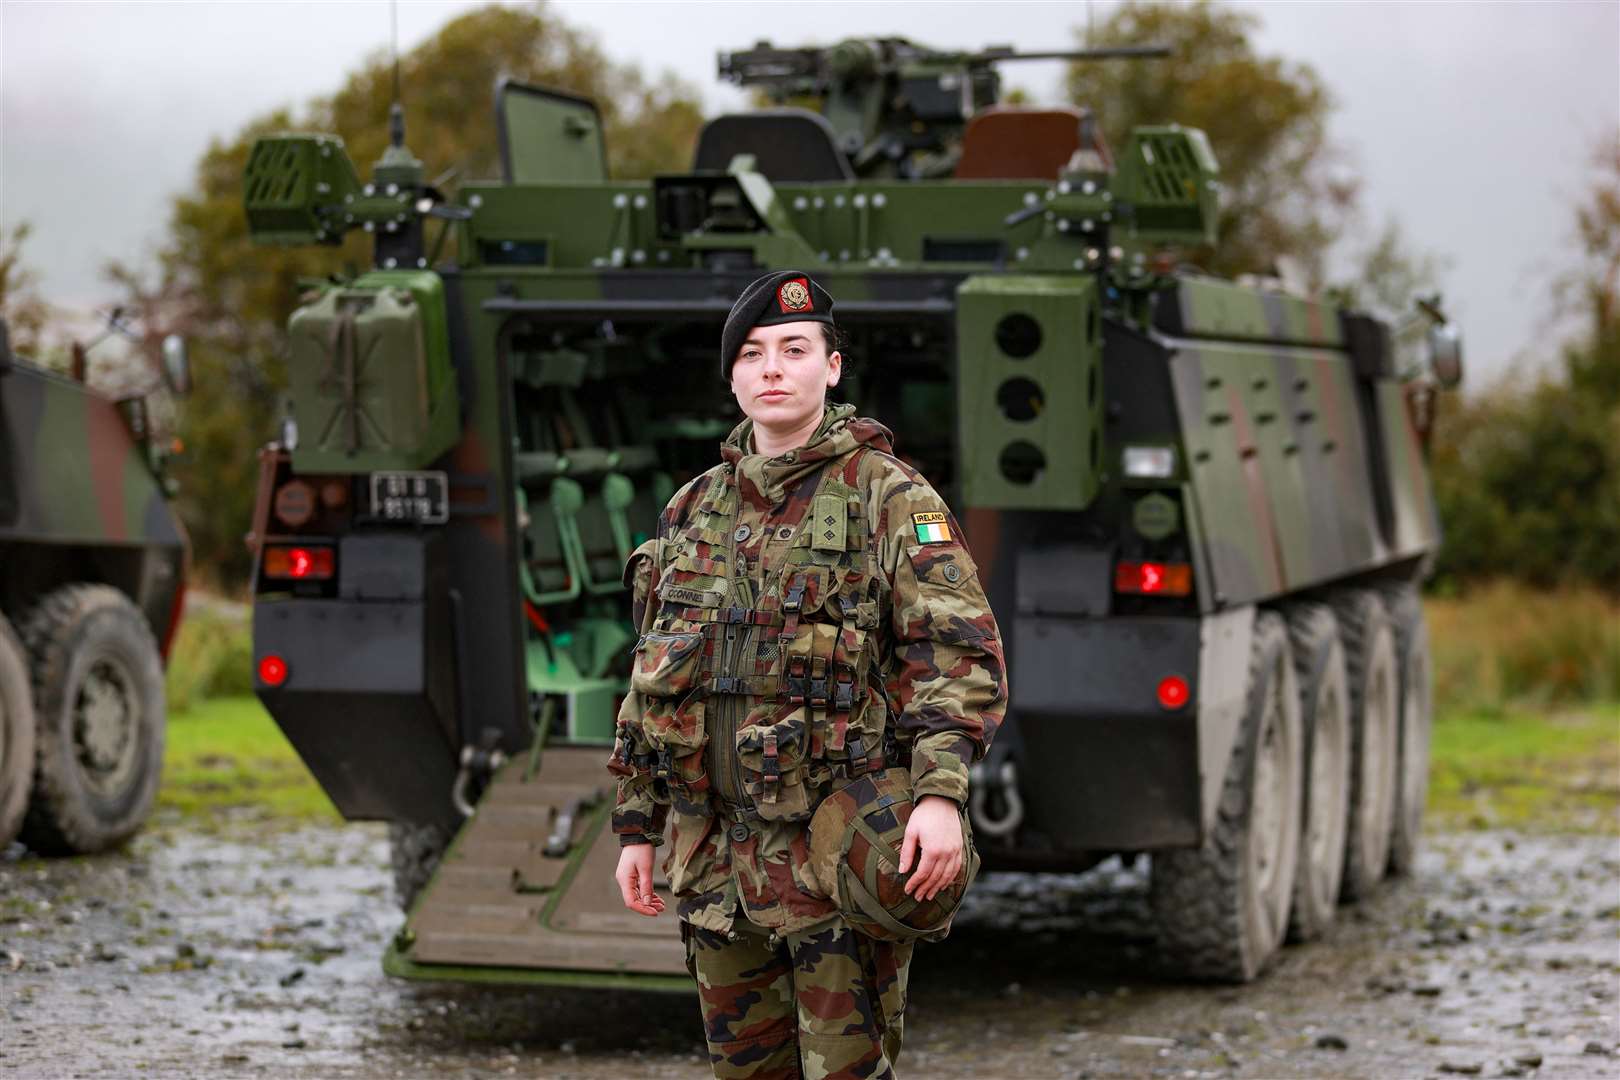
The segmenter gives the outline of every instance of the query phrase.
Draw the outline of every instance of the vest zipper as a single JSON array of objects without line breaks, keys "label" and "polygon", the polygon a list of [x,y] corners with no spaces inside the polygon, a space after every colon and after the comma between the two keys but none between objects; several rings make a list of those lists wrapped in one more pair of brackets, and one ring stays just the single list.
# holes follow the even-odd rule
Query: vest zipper
[{"label": "vest zipper", "polygon": [[[724,803],[733,806],[747,806],[736,749],[738,695],[722,694],[718,696],[715,729],[709,734],[714,748],[714,781],[716,792]],[[728,582],[725,601],[730,606],[749,606],[745,601],[746,585],[738,561],[737,523],[741,515],[741,500],[734,492],[735,508],[729,523],[727,556]],[[727,622],[721,645],[720,670],[726,673],[733,672],[736,664],[737,624]]]}]

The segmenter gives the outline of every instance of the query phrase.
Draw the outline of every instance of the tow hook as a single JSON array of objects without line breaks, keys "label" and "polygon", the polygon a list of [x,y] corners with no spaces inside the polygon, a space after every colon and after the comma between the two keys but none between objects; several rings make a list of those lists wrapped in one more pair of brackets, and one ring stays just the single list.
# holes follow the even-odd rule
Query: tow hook
[{"label": "tow hook", "polygon": [[493,745],[498,733],[492,739],[487,732],[482,746],[476,746],[469,744],[463,747],[460,757],[460,767],[452,788],[451,797],[455,809],[466,819],[474,816],[476,809],[468,797],[469,790],[475,777],[479,779],[487,778],[507,762],[507,754]]},{"label": "tow hook", "polygon": [[586,795],[582,795],[570,801],[557,817],[553,828],[543,848],[543,853],[546,857],[559,858],[567,854],[572,845],[572,835],[575,822],[581,813],[595,806],[602,797],[601,788]]},{"label": "tow hook", "polygon": [[[1004,760],[993,775],[984,763],[975,764],[970,771],[970,785],[969,807],[972,825],[985,835],[1000,838],[1012,835],[1021,824],[1024,814],[1023,804],[1018,788],[1016,764],[1010,760]],[[1002,813],[993,817],[990,805],[992,792],[996,795]]]}]

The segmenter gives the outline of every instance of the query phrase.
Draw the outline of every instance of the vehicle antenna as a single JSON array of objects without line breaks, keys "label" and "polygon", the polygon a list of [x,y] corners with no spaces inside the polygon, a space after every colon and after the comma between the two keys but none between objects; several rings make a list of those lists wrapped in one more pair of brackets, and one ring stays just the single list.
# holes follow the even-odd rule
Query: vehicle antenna
[{"label": "vehicle antenna", "polygon": [[391,34],[391,46],[393,62],[393,101],[390,111],[390,137],[392,146],[404,146],[404,116],[401,98],[401,84],[397,21],[397,0],[390,0]]}]

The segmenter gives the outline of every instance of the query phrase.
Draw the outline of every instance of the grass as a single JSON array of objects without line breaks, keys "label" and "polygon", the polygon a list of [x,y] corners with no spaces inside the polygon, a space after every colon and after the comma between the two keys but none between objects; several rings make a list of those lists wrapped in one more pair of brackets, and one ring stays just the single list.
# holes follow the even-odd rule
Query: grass
[{"label": "grass", "polygon": [[338,813],[256,697],[224,697],[202,702],[169,715],[164,775],[158,805],[195,821],[206,821],[221,811],[234,810],[239,814],[293,824],[339,822]]},{"label": "grass", "polygon": [[1441,828],[1511,828],[1537,832],[1577,832],[1620,833],[1620,704],[1603,704],[1550,712],[1521,709],[1454,709],[1440,713],[1433,730],[1428,808],[1431,826]]}]

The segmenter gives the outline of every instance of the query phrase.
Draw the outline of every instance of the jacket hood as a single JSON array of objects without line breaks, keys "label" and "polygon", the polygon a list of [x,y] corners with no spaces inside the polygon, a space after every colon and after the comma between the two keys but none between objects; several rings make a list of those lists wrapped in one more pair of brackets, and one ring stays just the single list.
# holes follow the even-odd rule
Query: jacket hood
[{"label": "jacket hood", "polygon": [[771,458],[752,451],[753,420],[745,418],[722,443],[721,453],[742,496],[763,507],[774,507],[784,497],[791,486],[805,476],[820,469],[827,461],[844,457],[863,445],[892,454],[893,436],[889,429],[874,419],[855,416],[855,406],[848,404],[829,404],[819,426],[806,445]]}]

